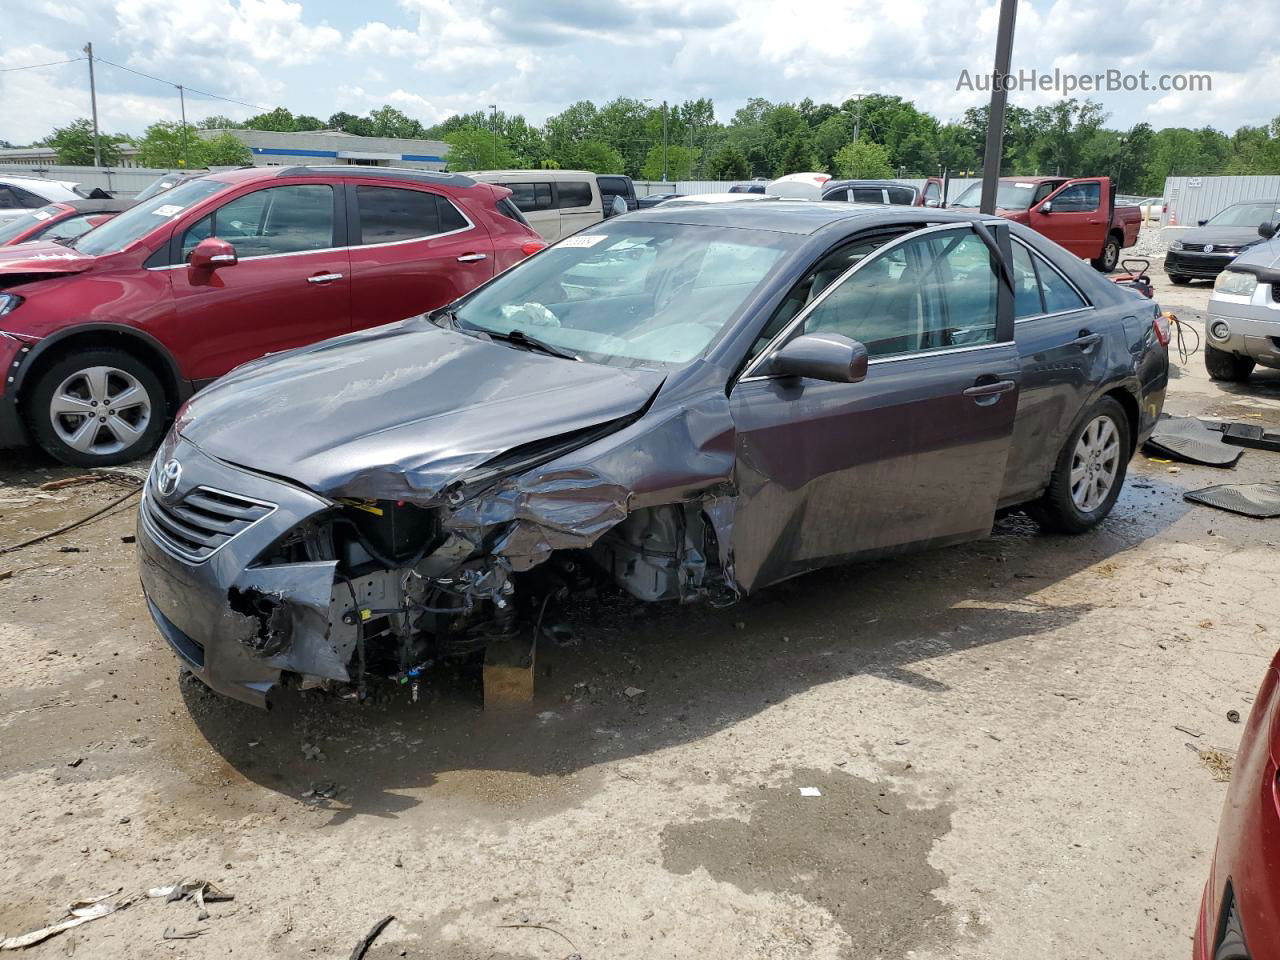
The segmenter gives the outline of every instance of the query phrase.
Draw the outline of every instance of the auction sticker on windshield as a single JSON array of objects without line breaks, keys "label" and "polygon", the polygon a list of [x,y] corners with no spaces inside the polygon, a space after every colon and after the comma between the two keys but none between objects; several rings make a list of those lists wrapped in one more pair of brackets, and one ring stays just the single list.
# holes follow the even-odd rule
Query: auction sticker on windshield
[{"label": "auction sticker on windshield", "polygon": [[179,213],[184,209],[181,205],[172,204],[168,204],[157,207],[153,212],[154,215],[165,217],[171,217]]},{"label": "auction sticker on windshield", "polygon": [[560,242],[557,247],[564,248],[589,248],[594,246],[607,239],[606,235],[596,234],[597,235],[576,236],[570,237]]}]

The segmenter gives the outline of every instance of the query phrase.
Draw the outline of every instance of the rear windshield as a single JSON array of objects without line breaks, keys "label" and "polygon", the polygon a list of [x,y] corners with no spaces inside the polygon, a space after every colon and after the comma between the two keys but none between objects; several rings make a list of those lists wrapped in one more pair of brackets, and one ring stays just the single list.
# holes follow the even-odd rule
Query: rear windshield
[{"label": "rear windshield", "polygon": [[119,252],[167,223],[193,205],[217,192],[228,188],[230,184],[217,180],[201,178],[187,182],[141,202],[78,239],[71,245],[78,251],[93,256]]}]

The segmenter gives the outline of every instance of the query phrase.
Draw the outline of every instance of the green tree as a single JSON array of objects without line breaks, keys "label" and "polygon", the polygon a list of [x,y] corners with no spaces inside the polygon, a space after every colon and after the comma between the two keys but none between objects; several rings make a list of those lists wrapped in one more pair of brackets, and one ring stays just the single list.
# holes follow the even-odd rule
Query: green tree
[{"label": "green tree", "polygon": [[859,140],[848,144],[836,153],[835,168],[837,176],[846,179],[887,179],[894,175],[887,148],[880,144],[863,140]]},{"label": "green tree", "polygon": [[[44,141],[46,145],[54,148],[58,165],[92,166],[95,160],[92,121],[86,118],[78,118],[62,128],[55,128],[52,134]],[[119,164],[121,157],[118,141],[119,137],[99,135],[101,162],[108,167]]]},{"label": "green tree", "polygon": [[198,157],[201,165],[210,167],[221,166],[242,166],[252,163],[252,152],[241,140],[231,133],[222,133],[215,137],[199,141]]},{"label": "green tree", "polygon": [[816,157],[807,132],[797,131],[790,136],[786,143],[775,169],[775,176],[779,177],[794,173],[814,171],[818,165]]},{"label": "green tree", "polygon": [[247,128],[265,131],[284,132],[293,132],[296,128],[294,115],[286,107],[277,107],[270,111],[250,117],[243,125]]},{"label": "green tree", "polygon": [[371,112],[368,116],[370,131],[367,135],[378,137],[416,139],[424,138],[426,132],[420,122],[408,116],[398,109],[387,104]]},{"label": "green tree", "polygon": [[609,145],[597,140],[585,140],[572,146],[559,159],[561,168],[587,170],[598,174],[613,173],[623,173],[625,169],[625,160],[621,153]]},{"label": "green tree", "polygon": [[[696,157],[696,151],[690,149],[686,146],[672,144],[667,147],[667,179],[672,181],[692,179],[692,172]],[[647,180],[661,180],[663,172],[663,148],[661,144],[657,144],[649,150],[641,171],[641,178]]]},{"label": "green tree", "polygon": [[347,112],[340,111],[333,114],[329,117],[326,126],[330,129],[336,129],[354,135],[368,135],[367,131],[369,124],[367,120]]},{"label": "green tree", "polygon": [[750,174],[747,158],[739,148],[732,144],[724,144],[710,159],[707,164],[707,174],[712,179],[725,181],[746,179]]},{"label": "green tree", "polygon": [[514,166],[514,159],[510,151],[500,138],[495,142],[493,131],[477,127],[470,127],[450,132],[444,140],[449,146],[447,158],[448,169],[452,171],[508,169]]},{"label": "green tree", "polygon": [[136,144],[138,150],[137,159],[140,166],[158,168],[201,168],[206,165],[203,159],[202,143],[193,125],[166,121],[161,121],[150,125]]},{"label": "green tree", "polygon": [[224,115],[210,115],[199,121],[196,125],[199,129],[241,129],[245,127],[244,123],[232,119]]}]

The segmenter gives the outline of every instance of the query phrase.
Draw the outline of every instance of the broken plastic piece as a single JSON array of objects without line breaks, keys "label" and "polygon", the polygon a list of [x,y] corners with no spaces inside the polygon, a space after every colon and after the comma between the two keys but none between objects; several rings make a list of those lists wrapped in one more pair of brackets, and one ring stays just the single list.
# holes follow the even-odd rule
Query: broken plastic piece
[{"label": "broken plastic piece", "polygon": [[64,931],[111,914],[133,902],[130,897],[119,903],[109,900],[115,894],[107,894],[95,898],[75,901],[68,908],[68,916],[58,922],[22,935],[7,938],[0,942],[0,950],[16,950],[32,946]]},{"label": "broken plastic piece", "polygon": [[799,792],[801,797],[821,797],[822,795],[818,787],[800,787]]}]

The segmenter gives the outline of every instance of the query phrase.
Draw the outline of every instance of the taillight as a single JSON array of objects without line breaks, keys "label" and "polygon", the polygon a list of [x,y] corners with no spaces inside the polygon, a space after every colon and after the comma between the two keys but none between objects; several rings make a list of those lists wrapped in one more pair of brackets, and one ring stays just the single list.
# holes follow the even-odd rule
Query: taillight
[{"label": "taillight", "polygon": [[1153,320],[1153,328],[1157,339],[1162,346],[1167,347],[1171,343],[1170,320],[1171,315],[1167,313],[1160,313],[1155,316]]},{"label": "taillight", "polygon": [[547,244],[543,242],[530,240],[521,245],[520,250],[523,255],[528,256],[546,248]]}]

